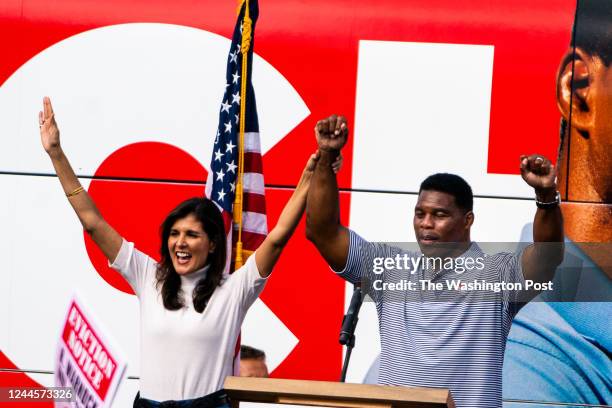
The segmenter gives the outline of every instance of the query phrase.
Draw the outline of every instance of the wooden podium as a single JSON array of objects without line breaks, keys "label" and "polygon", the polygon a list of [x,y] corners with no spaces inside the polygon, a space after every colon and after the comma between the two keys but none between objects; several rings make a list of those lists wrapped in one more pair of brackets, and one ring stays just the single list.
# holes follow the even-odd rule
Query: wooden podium
[{"label": "wooden podium", "polygon": [[445,389],[412,387],[388,386],[316,381],[277,379],[245,377],[230,377],[226,378],[224,385],[225,390],[232,401],[232,408],[238,408],[240,402],[250,402],[348,408],[451,408],[455,407],[450,391]]}]

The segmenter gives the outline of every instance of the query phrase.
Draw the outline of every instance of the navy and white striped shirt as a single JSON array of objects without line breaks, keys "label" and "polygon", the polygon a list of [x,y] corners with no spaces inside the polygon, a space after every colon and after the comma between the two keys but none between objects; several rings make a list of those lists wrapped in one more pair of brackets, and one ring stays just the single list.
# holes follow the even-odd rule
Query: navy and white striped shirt
[{"label": "navy and white striped shirt", "polygon": [[480,270],[471,270],[459,275],[452,271],[441,271],[435,275],[430,271],[419,268],[413,275],[406,271],[390,270],[378,275],[373,272],[374,257],[395,258],[397,254],[419,257],[421,253],[412,253],[384,244],[368,242],[351,230],[349,253],[345,269],[337,274],[352,283],[365,282],[370,288],[361,287],[375,300],[378,314],[381,345],[379,384],[449,388],[459,408],[502,408],[502,368],[506,341],[513,318],[520,306],[506,290],[484,299],[477,292],[455,291],[450,301],[431,298],[432,292],[406,291],[402,294],[379,291],[372,290],[371,282],[381,279],[385,282],[399,282],[400,278],[417,283],[422,279],[430,279],[435,282],[447,279],[484,280],[488,282],[513,282],[525,285],[519,254],[503,253],[486,256],[477,244],[473,243],[461,257],[484,258],[484,267]]}]

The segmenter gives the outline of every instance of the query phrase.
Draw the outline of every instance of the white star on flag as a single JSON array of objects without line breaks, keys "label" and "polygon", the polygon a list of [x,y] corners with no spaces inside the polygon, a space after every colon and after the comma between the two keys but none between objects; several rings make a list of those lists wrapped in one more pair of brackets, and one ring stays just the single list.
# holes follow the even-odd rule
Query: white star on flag
[{"label": "white star on flag", "polygon": [[232,99],[233,97],[232,103],[237,103],[237,105],[240,105],[240,96],[239,92],[234,93],[236,94],[232,94]]},{"label": "white star on flag", "polygon": [[231,140],[230,140],[228,144],[226,146],[226,152],[234,153],[233,152],[233,148],[236,147]]},{"label": "white star on flag", "polygon": [[231,122],[232,121],[229,121],[223,125],[225,125],[225,132],[231,132],[232,127]]},{"label": "white star on flag", "polygon": [[213,160],[218,161],[216,160],[221,161],[222,158],[224,154],[222,153],[221,153],[220,149],[218,150],[214,153],[215,155],[215,159]]},{"label": "white star on flag", "polygon": [[229,110],[231,106],[231,104],[228,104],[227,101],[223,101],[222,104],[221,112],[227,112],[229,115]]},{"label": "white star on flag", "polygon": [[226,164],[228,167],[228,172],[236,173],[235,172],[236,167],[237,169],[237,165],[235,165],[233,159],[231,163],[226,163]]},{"label": "white star on flag", "polygon": [[222,188],[218,193],[218,199],[219,201],[223,201],[226,194],[223,190]]},{"label": "white star on flag", "polygon": [[235,191],[235,183],[230,183],[231,192],[234,193]]},{"label": "white star on flag", "polygon": [[233,74],[232,73],[233,78],[232,83],[237,84],[240,77],[237,72]]},{"label": "white star on flag", "polygon": [[223,179],[225,175],[223,171],[223,170],[218,171],[220,172],[216,172],[217,177],[217,181],[223,181]]}]

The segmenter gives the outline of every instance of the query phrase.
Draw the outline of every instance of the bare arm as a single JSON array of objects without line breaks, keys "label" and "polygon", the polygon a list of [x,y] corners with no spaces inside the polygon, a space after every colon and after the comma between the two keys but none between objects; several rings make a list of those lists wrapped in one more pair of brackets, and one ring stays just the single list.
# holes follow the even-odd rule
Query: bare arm
[{"label": "bare arm", "polygon": [[78,192],[81,186],[69,162],[60,145],[60,133],[54,115],[50,99],[45,96],[44,101],[44,111],[39,113],[39,122],[42,145],[50,158],[63,189],[66,194],[77,193],[70,196],[68,200],[72,206],[85,230],[92,238],[109,260],[114,261],[122,244],[122,238],[102,217],[93,201],[86,191]]},{"label": "bare arm", "polygon": [[[563,261],[564,243],[563,217],[558,204],[548,208],[538,208],[534,220],[533,234],[534,244],[525,249],[521,262],[522,262],[524,278],[540,282],[546,282],[552,279],[556,268]],[[557,188],[556,181],[556,171],[548,159],[538,155],[521,156],[521,173],[524,180],[535,189],[536,197],[539,202],[549,203],[555,201]]]},{"label": "bare arm", "polygon": [[315,130],[321,154],[316,166],[308,195],[306,212],[307,228],[307,238],[312,241],[328,264],[335,270],[341,270],[345,267],[348,255],[349,243],[349,231],[339,223],[339,201],[336,177],[330,166],[336,159],[348,136],[348,129],[344,118],[333,115],[328,118],[317,123]]},{"label": "bare arm", "polygon": [[256,263],[261,277],[265,277],[269,276],[279,257],[298,224],[304,212],[306,204],[306,200],[315,164],[318,159],[318,155],[313,154],[310,158],[292,195],[283,210],[276,225],[256,251]]}]

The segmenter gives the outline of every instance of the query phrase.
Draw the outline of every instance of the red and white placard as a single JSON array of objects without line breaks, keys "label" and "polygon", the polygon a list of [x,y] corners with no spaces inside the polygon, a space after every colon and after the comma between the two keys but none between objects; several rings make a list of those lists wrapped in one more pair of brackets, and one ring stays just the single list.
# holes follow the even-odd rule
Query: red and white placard
[{"label": "red and white placard", "polygon": [[109,335],[96,320],[94,316],[85,306],[78,296],[74,295],[69,304],[65,319],[63,323],[57,349],[55,368],[55,385],[61,387],[72,387],[74,396],[74,402],[57,402],[55,407],[110,407],[127,366],[127,361],[123,353],[117,347]]}]

